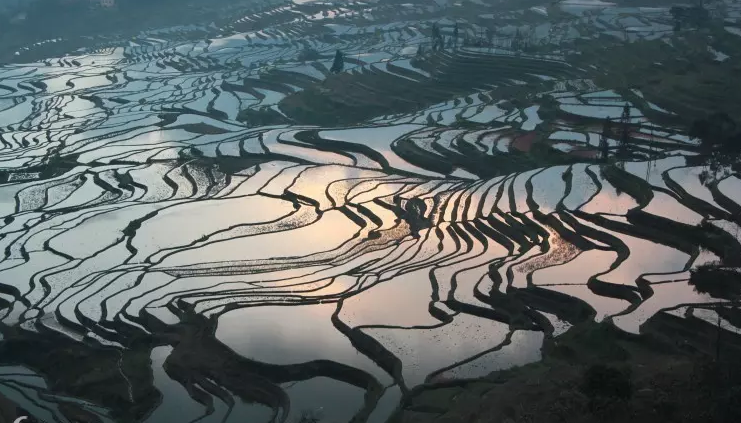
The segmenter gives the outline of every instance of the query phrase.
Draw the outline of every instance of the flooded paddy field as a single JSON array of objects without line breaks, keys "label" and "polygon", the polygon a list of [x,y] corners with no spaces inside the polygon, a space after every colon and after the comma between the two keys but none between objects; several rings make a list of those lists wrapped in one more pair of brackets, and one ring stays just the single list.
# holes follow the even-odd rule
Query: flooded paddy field
[{"label": "flooded paddy field", "polygon": [[[668,6],[648,8],[590,1],[524,5],[482,2],[446,3],[377,1],[340,4],[317,2],[232,3],[216,20],[145,29],[135,34],[99,35],[44,43],[45,57],[25,62],[41,44],[18,48],[15,62],[0,66],[0,392],[32,416],[47,422],[309,422],[387,422],[412,394],[541,360],[541,348],[584,322],[604,322],[627,334],[658,333],[671,341],[706,351],[705,333],[721,323],[729,348],[741,349],[739,311],[727,308],[730,298],[699,291],[689,283],[691,270],[706,264],[741,267],[741,177],[730,165],[708,180],[699,140],[688,135],[686,118],[694,93],[672,98],[654,84],[613,82],[609,58],[588,67],[581,54],[598,44],[668,49],[697,44],[696,34],[676,35]],[[739,5],[723,3],[722,26],[711,32],[701,66],[738,66]],[[445,49],[431,51],[432,26],[444,34]],[[624,136],[603,130],[604,120],[623,121]],[[336,50],[345,56],[341,72],[331,72]],[[472,41],[488,31],[487,45]]]}]

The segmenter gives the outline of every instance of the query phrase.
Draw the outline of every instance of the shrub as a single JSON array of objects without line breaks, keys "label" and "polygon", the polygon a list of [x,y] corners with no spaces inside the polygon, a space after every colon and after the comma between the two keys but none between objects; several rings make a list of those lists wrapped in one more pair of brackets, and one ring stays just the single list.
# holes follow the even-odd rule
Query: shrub
[{"label": "shrub", "polygon": [[317,414],[317,413],[311,410],[303,410],[299,418],[296,423],[320,423],[320,418]]},{"label": "shrub", "polygon": [[707,294],[715,298],[730,299],[741,297],[741,272],[734,268],[726,268],[711,265],[709,266],[700,266],[691,270],[691,275],[689,284],[694,287],[697,292]]},{"label": "shrub", "polygon": [[632,397],[633,389],[630,372],[602,364],[589,366],[584,375],[581,390],[592,402],[596,399],[600,398],[607,399],[628,399]]}]

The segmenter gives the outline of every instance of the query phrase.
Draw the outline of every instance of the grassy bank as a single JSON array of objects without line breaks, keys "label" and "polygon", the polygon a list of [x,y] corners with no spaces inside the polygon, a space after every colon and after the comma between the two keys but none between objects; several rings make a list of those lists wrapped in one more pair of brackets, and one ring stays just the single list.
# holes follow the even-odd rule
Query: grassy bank
[{"label": "grassy bank", "polygon": [[696,350],[673,345],[650,335],[635,336],[621,332],[608,323],[586,323],[575,327],[560,337],[547,342],[543,350],[544,360],[530,365],[496,373],[477,381],[423,390],[410,397],[392,420],[396,423],[441,422],[451,423],[608,422],[732,422],[741,419],[741,367],[733,360],[729,349],[726,360],[716,361]]}]

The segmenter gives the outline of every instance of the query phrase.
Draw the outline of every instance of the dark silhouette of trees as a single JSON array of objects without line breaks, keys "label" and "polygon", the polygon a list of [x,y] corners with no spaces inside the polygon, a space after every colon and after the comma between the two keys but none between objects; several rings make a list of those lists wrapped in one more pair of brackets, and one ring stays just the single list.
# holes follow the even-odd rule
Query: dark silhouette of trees
[{"label": "dark silhouette of trees", "polygon": [[519,28],[519,26],[516,30],[516,31],[512,40],[512,49],[518,49],[522,47],[522,34]]},{"label": "dark silhouette of trees", "polygon": [[619,141],[618,154],[619,158],[624,160],[628,154],[628,148],[630,141],[630,123],[631,119],[630,106],[627,102],[624,106],[623,111],[620,122],[620,137]]},{"label": "dark silhouette of trees", "polygon": [[435,22],[432,26],[432,51],[436,51],[440,50],[444,48],[444,41],[438,25]]},{"label": "dark silhouette of trees", "polygon": [[686,12],[686,8],[678,6],[674,6],[670,8],[670,13],[674,22],[674,31],[678,31],[681,30],[682,24],[685,19]]},{"label": "dark silhouette of trees", "polygon": [[700,140],[701,148],[707,168],[700,176],[702,184],[710,184],[723,178],[734,171],[738,171],[741,166],[741,133],[735,121],[726,113],[718,112],[705,118],[694,121],[689,132],[689,136]]},{"label": "dark silhouette of trees", "polygon": [[709,264],[692,269],[689,284],[694,287],[697,292],[704,293],[718,299],[735,300],[741,300],[741,273],[736,268],[730,267],[726,267],[716,264]]},{"label": "dark silhouette of trees", "polygon": [[617,399],[630,399],[633,395],[633,386],[630,373],[629,368],[624,369],[602,364],[597,364],[589,367],[584,374],[582,383],[581,390],[589,399],[589,407],[593,410],[601,402],[613,402]]},{"label": "dark silhouette of trees", "polygon": [[330,73],[336,74],[342,72],[344,68],[344,57],[341,51],[337,49],[335,56],[332,66],[330,69]]},{"label": "dark silhouette of trees", "polygon": [[454,27],[453,34],[453,44],[454,48],[457,48],[458,43],[459,31],[458,23],[456,23]]},{"label": "dark silhouette of trees", "polygon": [[701,3],[690,7],[678,6],[674,6],[670,9],[670,13],[674,22],[674,31],[679,31],[686,25],[691,25],[696,27],[700,27],[706,24],[710,20],[710,15],[707,9],[706,9]]},{"label": "dark silhouette of trees", "polygon": [[296,423],[320,423],[321,417],[316,411],[310,410],[303,410],[301,414]]},{"label": "dark silhouette of trees", "polygon": [[736,122],[727,114],[722,112],[718,112],[711,115],[706,118],[700,119],[693,122],[689,135],[700,140],[703,151],[707,154],[720,151],[733,154],[737,154],[741,153],[741,144],[740,135]]},{"label": "dark silhouette of trees", "polygon": [[321,54],[316,50],[312,48],[304,48],[298,55],[297,59],[301,62],[311,61],[315,61],[321,59]]},{"label": "dark silhouette of trees", "polygon": [[608,140],[610,136],[612,129],[612,123],[610,118],[606,118],[604,122],[599,144],[600,156],[601,161],[605,162],[605,163],[609,161],[609,145]]},{"label": "dark silhouette of trees", "polygon": [[682,21],[675,18],[674,17],[674,22],[673,31],[676,33],[680,32],[682,28]]},{"label": "dark silhouette of trees", "polygon": [[418,239],[420,230],[429,228],[432,226],[431,221],[425,217],[427,210],[427,206],[423,199],[413,198],[404,201],[399,196],[394,196],[394,201],[401,209],[400,217],[408,223],[413,236]]}]

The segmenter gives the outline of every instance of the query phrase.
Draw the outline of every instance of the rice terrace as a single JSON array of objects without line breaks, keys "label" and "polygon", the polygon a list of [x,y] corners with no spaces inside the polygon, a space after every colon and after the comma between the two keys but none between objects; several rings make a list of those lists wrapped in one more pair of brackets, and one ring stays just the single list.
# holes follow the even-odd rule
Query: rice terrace
[{"label": "rice terrace", "polygon": [[[660,0],[371,0],[363,1],[151,0],[34,0],[0,10],[0,392],[0,423],[23,415],[41,422],[266,423],[740,421],[741,374],[731,362],[741,357],[741,159],[741,5],[734,0],[676,2]],[[604,388],[624,375],[628,391]]]}]

